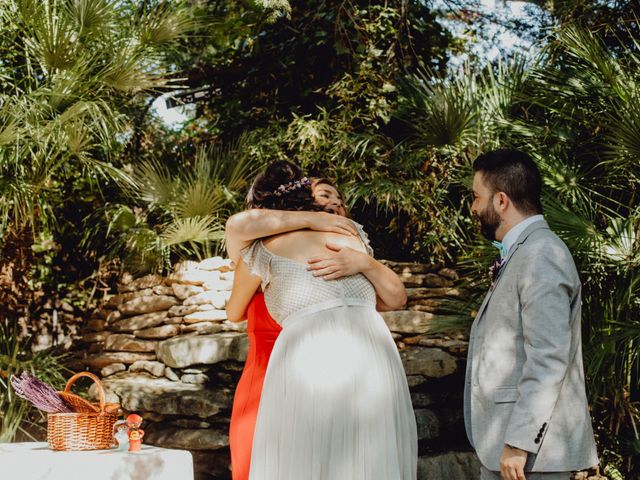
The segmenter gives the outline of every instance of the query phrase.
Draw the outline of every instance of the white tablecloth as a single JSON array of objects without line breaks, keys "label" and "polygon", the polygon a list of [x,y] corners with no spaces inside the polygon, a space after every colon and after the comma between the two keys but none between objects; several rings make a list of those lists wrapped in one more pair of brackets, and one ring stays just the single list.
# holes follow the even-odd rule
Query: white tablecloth
[{"label": "white tablecloth", "polygon": [[174,450],[144,445],[140,452],[133,453],[108,450],[65,452],[58,452],[50,450],[47,443],[29,442],[31,443],[8,443],[0,444],[0,479],[7,480],[193,480],[193,461],[190,451]]}]

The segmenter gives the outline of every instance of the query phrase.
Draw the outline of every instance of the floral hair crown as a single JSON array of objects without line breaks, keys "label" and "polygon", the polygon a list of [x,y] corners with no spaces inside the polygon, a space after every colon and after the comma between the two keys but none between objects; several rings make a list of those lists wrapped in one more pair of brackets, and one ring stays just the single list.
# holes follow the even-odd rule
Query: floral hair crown
[{"label": "floral hair crown", "polygon": [[303,177],[302,179],[290,182],[289,183],[280,185],[277,189],[272,192],[277,196],[280,196],[287,193],[300,188],[306,187],[311,185],[311,181],[307,177]]}]

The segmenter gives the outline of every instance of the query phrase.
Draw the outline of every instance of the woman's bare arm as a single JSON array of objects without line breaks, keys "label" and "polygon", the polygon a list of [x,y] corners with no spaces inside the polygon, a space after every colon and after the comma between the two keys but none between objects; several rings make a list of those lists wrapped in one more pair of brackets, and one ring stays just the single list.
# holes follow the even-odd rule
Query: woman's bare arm
[{"label": "woman's bare arm", "polygon": [[303,229],[332,232],[350,235],[357,235],[357,231],[353,223],[350,219],[326,212],[286,211],[262,209],[251,209],[236,214],[227,219],[225,234],[226,246],[229,257],[236,263],[240,255],[240,251],[257,239],[271,236],[291,231]]},{"label": "woman's bare arm", "polygon": [[229,300],[226,305],[226,311],[228,320],[232,322],[239,322],[246,319],[246,311],[251,299],[260,286],[261,282],[261,278],[251,274],[247,265],[240,257],[237,262],[237,266],[234,275],[233,289]]}]

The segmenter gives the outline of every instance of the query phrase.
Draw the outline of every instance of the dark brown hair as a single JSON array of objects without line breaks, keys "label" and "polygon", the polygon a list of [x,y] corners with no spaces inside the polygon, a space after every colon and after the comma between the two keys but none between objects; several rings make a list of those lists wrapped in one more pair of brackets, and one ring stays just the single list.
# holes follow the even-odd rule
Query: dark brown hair
[{"label": "dark brown hair", "polygon": [[542,179],[537,166],[529,155],[521,151],[509,149],[503,149],[486,153],[477,157],[473,165],[474,172],[482,172],[482,179],[492,193],[504,192],[513,203],[517,210],[524,214],[538,214],[542,213],[541,195]]},{"label": "dark brown hair", "polygon": [[271,163],[264,171],[257,175],[249,191],[245,202],[247,208],[260,208],[281,210],[312,211],[322,210],[314,202],[310,183],[284,192],[278,192],[279,187],[291,185],[295,182],[301,182],[304,177],[302,170],[296,165],[288,161],[281,160]]}]

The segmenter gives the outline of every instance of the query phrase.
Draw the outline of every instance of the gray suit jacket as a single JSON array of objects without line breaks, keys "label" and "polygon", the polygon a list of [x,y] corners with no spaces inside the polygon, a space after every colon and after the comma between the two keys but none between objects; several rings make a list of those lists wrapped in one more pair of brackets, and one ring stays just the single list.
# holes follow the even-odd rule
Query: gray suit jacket
[{"label": "gray suit jacket", "polygon": [[596,465],[598,460],[585,391],[581,341],[581,285],[573,259],[565,244],[551,231],[544,220],[530,224],[511,248],[500,274],[477,313],[471,332],[465,384],[464,411],[467,434],[483,465],[490,470],[499,471],[499,461],[505,443],[532,453],[526,469],[536,472],[562,472],[582,469]]}]

